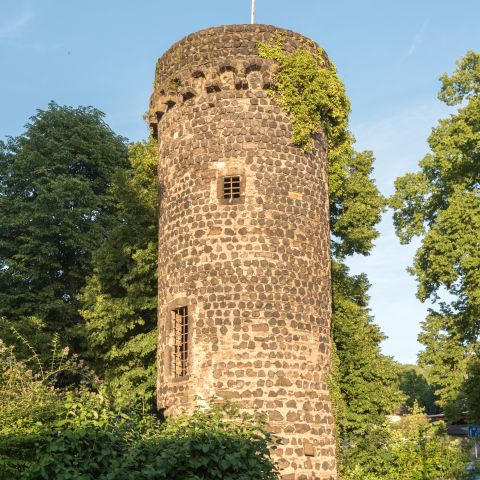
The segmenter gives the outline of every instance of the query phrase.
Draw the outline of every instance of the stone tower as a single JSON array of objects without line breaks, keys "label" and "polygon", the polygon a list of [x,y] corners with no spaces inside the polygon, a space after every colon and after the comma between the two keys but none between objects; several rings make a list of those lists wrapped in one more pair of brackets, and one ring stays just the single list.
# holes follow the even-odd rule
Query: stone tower
[{"label": "stone tower", "polygon": [[315,139],[312,154],[291,144],[291,120],[266,93],[277,68],[273,62],[259,58],[257,42],[276,38],[280,31],[285,49],[315,48],[315,43],[296,33],[264,25],[235,25],[208,29],[190,35],[175,44],[158,60],[150,111],[151,127],[159,142],[160,215],[159,226],[158,408],[168,415],[212,396],[236,400],[244,409],[258,409],[268,412],[270,428],[284,440],[276,452],[284,479],[332,480],[336,478],[334,425],[326,378],[331,362],[330,333],[331,303],[326,141],[322,134]]}]

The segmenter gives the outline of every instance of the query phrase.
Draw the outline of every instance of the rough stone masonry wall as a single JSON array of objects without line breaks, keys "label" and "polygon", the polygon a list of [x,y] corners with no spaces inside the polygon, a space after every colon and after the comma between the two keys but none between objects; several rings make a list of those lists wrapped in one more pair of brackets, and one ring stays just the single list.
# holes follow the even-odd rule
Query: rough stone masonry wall
[{"label": "rough stone masonry wall", "polygon": [[[151,126],[159,141],[159,171],[161,190],[159,249],[159,296],[158,407],[168,415],[213,396],[233,399],[246,409],[258,409],[268,412],[270,428],[283,438],[283,444],[276,452],[284,479],[336,479],[334,425],[326,378],[331,363],[330,334],[331,303],[326,150],[324,136],[316,139],[313,153],[307,154],[291,144],[291,121],[267,94],[276,65],[258,57],[257,42],[273,38],[281,31],[286,49],[298,47],[316,48],[313,42],[295,33],[263,25],[238,25],[206,29],[191,35],[178,42],[159,59],[150,109]],[[188,377],[172,377],[173,336],[172,309],[188,306],[190,319]],[[241,175],[243,189],[241,199],[230,202],[221,199],[221,184],[224,175]]]}]

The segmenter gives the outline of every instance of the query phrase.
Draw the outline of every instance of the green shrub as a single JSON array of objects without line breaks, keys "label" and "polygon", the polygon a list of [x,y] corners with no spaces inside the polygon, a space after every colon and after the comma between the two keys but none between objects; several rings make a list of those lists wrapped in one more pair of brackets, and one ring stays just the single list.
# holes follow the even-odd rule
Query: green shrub
[{"label": "green shrub", "polygon": [[13,350],[0,342],[0,479],[45,480],[139,480],[147,479],[206,480],[212,479],[259,480],[272,480],[277,478],[276,468],[270,459],[270,449],[273,445],[273,439],[266,431],[265,417],[240,412],[234,405],[216,406],[212,404],[161,422],[157,417],[134,411],[126,412],[118,409],[102,391],[93,392],[83,388],[67,391],[52,387],[52,372],[44,369],[35,375],[24,362],[16,360]]},{"label": "green shrub", "polygon": [[447,436],[445,425],[441,422],[430,424],[427,417],[416,406],[412,415],[407,415],[397,424],[388,423],[384,425],[373,428],[360,438],[352,440],[343,450],[343,470],[341,480],[460,480],[470,478],[466,470],[468,455],[466,449],[457,441],[452,440]]},{"label": "green shrub", "polygon": [[167,479],[190,480],[199,479],[272,480],[276,478],[276,471],[270,459],[269,447],[271,443],[271,437],[264,432],[264,419],[241,413],[232,406],[215,407],[211,406],[161,422],[153,416],[132,414],[128,415],[112,410],[107,400],[97,395],[88,394],[86,398],[69,395],[66,404],[68,408],[65,418],[56,422],[53,430],[45,434],[38,449],[37,459],[24,474],[24,479],[35,480],[45,479],[120,480]]},{"label": "green shrub", "polygon": [[21,478],[20,474],[30,463],[38,441],[42,436],[44,425],[51,423],[59,415],[61,408],[61,397],[60,392],[46,385],[40,374],[36,374],[23,362],[17,361],[12,348],[6,347],[0,338],[0,479],[8,478],[12,479]]}]

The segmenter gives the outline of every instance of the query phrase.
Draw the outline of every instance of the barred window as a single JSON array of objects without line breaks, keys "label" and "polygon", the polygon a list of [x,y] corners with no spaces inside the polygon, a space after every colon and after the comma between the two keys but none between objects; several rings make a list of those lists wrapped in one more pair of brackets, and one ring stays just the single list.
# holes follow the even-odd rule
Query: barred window
[{"label": "barred window", "polygon": [[223,178],[223,199],[231,199],[240,198],[241,194],[241,183],[240,176],[228,176]]},{"label": "barred window", "polygon": [[176,309],[172,311],[174,331],[173,371],[174,377],[184,377],[188,375],[188,342],[189,326],[188,307],[184,306]]}]

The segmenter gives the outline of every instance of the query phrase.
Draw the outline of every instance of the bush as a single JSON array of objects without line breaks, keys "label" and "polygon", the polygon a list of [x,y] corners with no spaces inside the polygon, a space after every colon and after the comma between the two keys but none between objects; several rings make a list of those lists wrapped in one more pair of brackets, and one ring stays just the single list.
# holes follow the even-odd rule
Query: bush
[{"label": "bush", "polygon": [[6,347],[0,338],[0,478],[21,478],[20,473],[30,464],[33,452],[42,433],[45,424],[49,424],[59,415],[61,408],[61,397],[58,391],[48,386],[23,362],[17,361],[12,348]]},{"label": "bush", "polygon": [[31,480],[139,480],[145,479],[208,480],[212,479],[237,480],[273,480],[277,478],[277,471],[270,457],[270,448],[274,446],[272,438],[266,431],[265,418],[240,412],[235,406],[229,404],[220,406],[210,405],[162,422],[155,416],[133,411],[127,413],[115,407],[105,394],[81,388],[69,391],[63,391],[51,385],[51,374],[36,375],[22,362],[17,361],[11,349],[5,347],[0,340],[0,478]]},{"label": "bush", "polygon": [[397,425],[389,423],[373,428],[364,436],[344,446],[342,480],[460,480],[470,478],[466,471],[468,456],[466,449],[457,441],[452,440],[447,436],[445,425],[441,422],[430,424],[427,417],[415,407],[413,413],[404,417]]},{"label": "bush", "polygon": [[85,398],[75,398],[70,394],[65,405],[68,409],[66,417],[55,423],[55,429],[45,434],[39,447],[36,462],[25,472],[25,479],[34,480],[47,479],[120,480],[167,479],[189,480],[202,479],[268,480],[277,478],[275,468],[270,460],[269,447],[271,443],[269,435],[264,433],[264,420],[241,413],[232,406],[217,407],[213,406],[161,422],[153,416],[132,414],[128,415],[113,411],[106,399],[100,400],[100,396],[90,394]]}]

